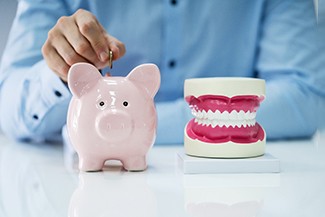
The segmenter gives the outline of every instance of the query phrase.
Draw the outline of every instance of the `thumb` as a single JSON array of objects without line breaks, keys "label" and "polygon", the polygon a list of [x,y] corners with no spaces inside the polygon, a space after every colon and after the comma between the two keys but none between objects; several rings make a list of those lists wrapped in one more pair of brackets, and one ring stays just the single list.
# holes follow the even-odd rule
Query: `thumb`
[{"label": "thumb", "polygon": [[124,56],[126,52],[126,49],[124,43],[121,42],[121,41],[114,37],[108,34],[106,36],[109,46],[109,48],[113,53],[113,60],[116,60]]}]

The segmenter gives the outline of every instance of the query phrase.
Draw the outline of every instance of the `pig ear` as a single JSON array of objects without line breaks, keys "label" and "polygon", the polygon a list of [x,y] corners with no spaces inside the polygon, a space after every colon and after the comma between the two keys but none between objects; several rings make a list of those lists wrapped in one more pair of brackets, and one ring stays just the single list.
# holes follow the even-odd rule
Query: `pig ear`
[{"label": "pig ear", "polygon": [[158,68],[155,64],[143,64],[138,66],[131,71],[127,77],[130,81],[136,82],[139,86],[143,87],[150,97],[153,98],[156,94],[160,86],[160,72]]},{"label": "pig ear", "polygon": [[78,97],[78,98],[94,87],[98,80],[100,80],[102,77],[97,68],[92,65],[88,63],[77,63],[72,65],[68,73],[68,86],[74,96]]}]

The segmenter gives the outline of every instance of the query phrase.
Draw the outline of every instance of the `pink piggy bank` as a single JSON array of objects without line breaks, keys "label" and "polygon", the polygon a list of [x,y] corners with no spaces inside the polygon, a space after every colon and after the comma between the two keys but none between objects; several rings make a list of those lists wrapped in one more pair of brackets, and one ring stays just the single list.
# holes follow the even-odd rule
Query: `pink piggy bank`
[{"label": "pink piggy bank", "polygon": [[160,73],[158,67],[153,64],[144,64],[135,68],[125,77],[103,77],[93,65],[86,63],[76,63],[70,69],[68,75],[68,85],[73,95],[69,107],[67,119],[67,128],[70,140],[79,157],[79,169],[83,171],[97,171],[102,169],[106,160],[120,160],[126,170],[133,171],[140,171],[145,170],[147,166],[146,159],[146,154],[154,143],[156,134],[157,117],[153,98],[159,89],[160,83]]}]

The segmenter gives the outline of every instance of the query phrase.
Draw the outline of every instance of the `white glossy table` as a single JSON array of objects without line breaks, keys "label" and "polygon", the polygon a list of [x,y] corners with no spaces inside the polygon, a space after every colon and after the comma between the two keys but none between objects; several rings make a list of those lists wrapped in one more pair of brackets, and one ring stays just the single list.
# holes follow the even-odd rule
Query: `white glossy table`
[{"label": "white glossy table", "polygon": [[154,146],[148,157],[149,168],[144,172],[131,173],[122,170],[118,163],[112,162],[103,172],[89,173],[83,173],[67,168],[64,163],[62,144],[19,144],[8,140],[4,136],[0,136],[0,217],[62,217],[66,216],[103,217],[127,217],[131,216],[142,217],[210,217],[214,216],[227,217],[242,217],[263,216],[272,217],[307,216],[320,217],[325,216],[325,137],[324,133],[318,133],[310,140],[268,142],[267,151],[281,160],[281,172],[272,174],[243,174],[185,175],[179,170],[176,158],[176,153],[182,150],[182,145]]}]

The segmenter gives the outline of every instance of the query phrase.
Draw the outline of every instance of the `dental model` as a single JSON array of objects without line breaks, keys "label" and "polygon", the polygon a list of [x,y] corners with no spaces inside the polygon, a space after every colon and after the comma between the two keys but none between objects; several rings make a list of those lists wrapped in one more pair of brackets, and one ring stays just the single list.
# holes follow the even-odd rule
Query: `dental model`
[{"label": "dental model", "polygon": [[192,111],[194,117],[185,127],[184,145],[186,154],[193,156],[221,158],[240,158],[260,156],[264,154],[266,137],[265,131],[256,121],[256,112],[261,102],[265,97],[265,81],[261,79],[247,78],[200,78],[196,79],[186,79],[184,86],[184,93],[185,99]]}]

